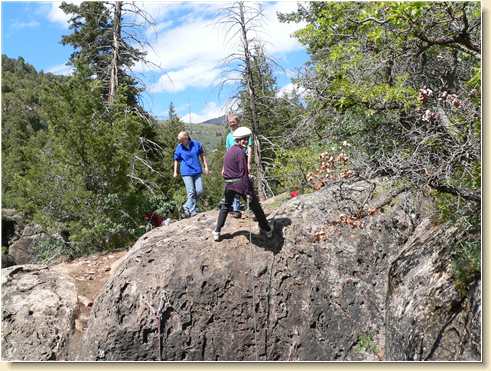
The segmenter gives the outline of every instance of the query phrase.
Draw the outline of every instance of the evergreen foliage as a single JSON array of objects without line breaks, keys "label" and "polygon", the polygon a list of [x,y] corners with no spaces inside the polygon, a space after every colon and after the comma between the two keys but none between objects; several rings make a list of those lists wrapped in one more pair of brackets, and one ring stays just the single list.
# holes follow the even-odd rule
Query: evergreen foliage
[{"label": "evergreen foliage", "polygon": [[33,67],[25,62],[23,58],[15,59],[8,58],[6,55],[2,55],[2,198],[4,207],[15,207],[15,199],[18,195],[17,189],[13,186],[14,178],[23,176],[32,161],[34,148],[42,145],[45,139],[44,132],[48,128],[41,100],[49,85],[65,78],[49,74],[37,73]]},{"label": "evergreen foliage", "polygon": [[[113,55],[113,44],[114,31],[113,24],[114,20],[109,3],[96,1],[84,1],[79,5],[63,2],[60,7],[70,18],[69,22],[71,33],[62,37],[62,44],[73,46],[75,50],[70,57],[71,65],[83,64],[87,65],[92,74],[102,83],[103,91],[103,97],[107,99],[109,92],[109,82],[111,75],[111,62]],[[127,97],[132,105],[136,104],[137,96],[142,90],[137,84],[136,80],[127,73],[135,63],[143,58],[145,54],[138,49],[130,45],[130,40],[121,39],[121,48],[125,51],[119,55],[118,79],[122,85],[126,85]]]}]

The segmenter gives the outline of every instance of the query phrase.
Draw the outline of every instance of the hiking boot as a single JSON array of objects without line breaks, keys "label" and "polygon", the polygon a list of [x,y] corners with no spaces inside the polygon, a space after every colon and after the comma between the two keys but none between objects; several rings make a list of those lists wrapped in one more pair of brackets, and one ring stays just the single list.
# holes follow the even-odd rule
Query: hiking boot
[{"label": "hiking boot", "polygon": [[212,236],[214,241],[219,241],[220,239],[220,232],[216,231],[212,231]]},{"label": "hiking boot", "polygon": [[188,209],[183,207],[182,210],[182,216],[185,218],[189,218],[190,216],[189,210]]},{"label": "hiking boot", "polygon": [[266,238],[271,239],[273,236],[274,228],[274,224],[273,222],[269,222],[268,224],[270,228],[270,230],[269,231],[263,230],[265,229],[260,228],[260,234],[264,235]]},{"label": "hiking boot", "polygon": [[240,211],[234,211],[230,212],[230,215],[235,218],[239,219],[243,216],[242,215]]}]

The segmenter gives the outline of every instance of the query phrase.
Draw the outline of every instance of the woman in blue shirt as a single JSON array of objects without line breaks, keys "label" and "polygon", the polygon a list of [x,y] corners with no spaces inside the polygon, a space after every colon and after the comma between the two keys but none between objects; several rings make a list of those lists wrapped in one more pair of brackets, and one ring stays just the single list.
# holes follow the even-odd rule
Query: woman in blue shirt
[{"label": "woman in blue shirt", "polygon": [[183,207],[184,212],[187,217],[196,215],[198,211],[197,206],[197,200],[203,192],[202,169],[200,158],[203,163],[205,176],[209,174],[209,170],[204,148],[200,142],[191,139],[189,135],[185,130],[178,134],[178,144],[174,153],[174,177],[177,177],[180,173],[184,182],[187,194],[187,200]]}]

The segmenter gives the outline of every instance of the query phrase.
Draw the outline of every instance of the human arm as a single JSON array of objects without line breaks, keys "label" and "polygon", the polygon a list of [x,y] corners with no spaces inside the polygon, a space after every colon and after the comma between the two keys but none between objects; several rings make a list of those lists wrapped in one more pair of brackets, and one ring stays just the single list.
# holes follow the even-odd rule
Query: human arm
[{"label": "human arm", "polygon": [[253,152],[252,145],[248,145],[247,150],[247,167],[249,175],[251,173],[252,165],[252,160]]},{"label": "human arm", "polygon": [[246,190],[245,192],[247,196],[252,194],[252,184],[249,175],[248,166],[248,162],[246,154],[241,150],[242,151],[237,151],[236,158],[237,163],[239,172],[240,174],[241,182],[244,186]]},{"label": "human arm", "polygon": [[180,146],[178,145],[175,150],[174,153],[173,157],[174,161],[174,169],[173,176],[176,177],[179,175],[179,162],[183,160],[182,159],[180,152]]},{"label": "human arm", "polygon": [[205,150],[202,144],[198,142],[199,148],[198,153],[200,158],[203,163],[204,167],[204,172],[206,176],[207,174],[208,176],[209,172],[208,164],[205,152]]},{"label": "human arm", "polygon": [[174,171],[173,175],[174,177],[178,177],[178,169],[179,161],[175,160],[174,161]]},{"label": "human arm", "polygon": [[209,170],[206,156],[204,151],[203,151],[200,156],[201,159],[204,165],[204,171],[205,175],[207,175],[209,174]]}]

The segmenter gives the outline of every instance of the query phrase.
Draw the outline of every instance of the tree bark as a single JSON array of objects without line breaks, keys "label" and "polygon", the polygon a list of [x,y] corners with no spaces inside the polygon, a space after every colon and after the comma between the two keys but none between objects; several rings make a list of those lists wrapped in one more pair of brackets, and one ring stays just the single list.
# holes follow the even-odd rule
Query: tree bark
[{"label": "tree bark", "polygon": [[256,185],[260,199],[266,199],[266,191],[264,183],[265,179],[264,172],[262,165],[259,139],[257,138],[258,128],[257,110],[256,103],[257,95],[255,89],[254,78],[251,63],[252,59],[247,34],[246,23],[244,11],[244,6],[243,2],[239,2],[240,25],[242,34],[242,40],[244,55],[244,60],[246,67],[246,73],[248,92],[250,97],[249,102],[252,119],[252,130],[254,138],[254,158],[256,166]]},{"label": "tree bark", "polygon": [[113,26],[113,45],[112,43],[113,54],[111,64],[110,83],[110,87],[108,100],[109,104],[113,104],[119,83],[118,79],[119,65],[119,60],[121,41],[121,25],[122,3],[121,1],[116,1],[115,6]]}]

